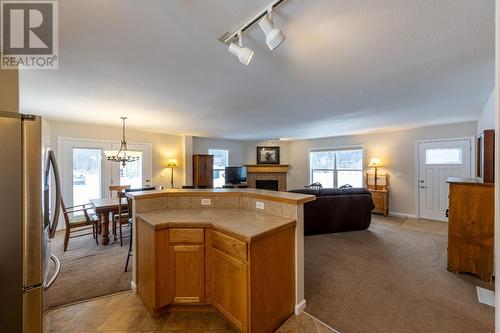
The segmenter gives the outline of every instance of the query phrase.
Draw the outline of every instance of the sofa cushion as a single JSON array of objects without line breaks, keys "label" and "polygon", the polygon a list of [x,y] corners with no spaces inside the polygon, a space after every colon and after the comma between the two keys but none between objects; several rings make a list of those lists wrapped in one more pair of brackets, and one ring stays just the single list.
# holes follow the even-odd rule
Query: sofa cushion
[{"label": "sofa cushion", "polygon": [[320,196],[325,196],[342,195],[343,193],[343,191],[341,189],[331,188],[324,188],[320,190]]},{"label": "sofa cushion", "polygon": [[356,195],[363,194],[367,194],[371,195],[371,192],[369,191],[365,188],[347,188],[341,190],[343,195],[348,194]]},{"label": "sofa cushion", "polygon": [[311,195],[319,196],[320,194],[320,190],[318,189],[309,189],[303,188],[305,189],[298,189],[289,191],[289,192],[296,193]]}]

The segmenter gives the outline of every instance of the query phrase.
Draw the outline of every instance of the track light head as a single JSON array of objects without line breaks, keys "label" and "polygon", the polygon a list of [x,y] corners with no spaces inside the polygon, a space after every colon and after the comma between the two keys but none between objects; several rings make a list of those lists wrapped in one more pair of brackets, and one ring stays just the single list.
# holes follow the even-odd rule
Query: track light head
[{"label": "track light head", "polygon": [[269,48],[273,50],[283,43],[285,39],[285,35],[278,29],[274,28],[273,24],[270,19],[269,14],[267,14],[259,21],[259,25],[264,32],[266,36],[266,42]]},{"label": "track light head", "polygon": [[232,42],[229,46],[228,50],[231,54],[235,55],[242,64],[247,65],[251,62],[252,58],[253,58],[254,52],[252,49],[245,47],[241,46],[241,35],[240,38],[240,45],[235,44],[237,43]]}]

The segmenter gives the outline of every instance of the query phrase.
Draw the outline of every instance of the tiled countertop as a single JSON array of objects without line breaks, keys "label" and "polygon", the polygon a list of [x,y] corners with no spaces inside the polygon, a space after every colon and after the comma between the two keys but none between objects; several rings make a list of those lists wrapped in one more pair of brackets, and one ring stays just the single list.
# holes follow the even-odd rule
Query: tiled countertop
[{"label": "tiled countertop", "polygon": [[263,236],[296,224],[294,219],[270,215],[244,209],[234,208],[194,208],[190,209],[167,209],[138,213],[136,216],[155,228],[184,227],[209,227],[229,234],[244,241],[250,242]]}]

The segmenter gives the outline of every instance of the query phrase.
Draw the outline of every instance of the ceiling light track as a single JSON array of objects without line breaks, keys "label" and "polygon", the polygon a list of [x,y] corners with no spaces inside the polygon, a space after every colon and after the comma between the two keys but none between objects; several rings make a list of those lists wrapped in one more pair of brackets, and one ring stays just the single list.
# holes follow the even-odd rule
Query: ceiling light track
[{"label": "ceiling light track", "polygon": [[228,45],[237,39],[239,35],[250,27],[278,6],[286,0],[274,0],[270,5],[263,9],[245,23],[236,29],[232,32],[226,32],[225,34],[218,38],[218,40]]},{"label": "ceiling light track", "polygon": [[227,32],[218,39],[220,41],[229,46],[228,50],[231,54],[235,55],[242,64],[247,65],[251,62],[254,52],[253,50],[242,45],[242,33],[254,24],[258,22],[266,37],[266,42],[269,48],[273,50],[279,46],[285,39],[285,35],[278,29],[273,26],[272,17],[272,10],[286,0],[275,0],[268,6],[262,10],[249,20],[231,33]]}]

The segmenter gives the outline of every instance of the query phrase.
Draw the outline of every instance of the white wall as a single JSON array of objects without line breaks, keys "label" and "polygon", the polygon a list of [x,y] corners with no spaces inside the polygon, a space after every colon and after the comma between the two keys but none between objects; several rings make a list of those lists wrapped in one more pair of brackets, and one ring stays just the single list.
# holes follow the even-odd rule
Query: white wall
[{"label": "white wall", "polygon": [[244,158],[245,142],[243,141],[236,140],[214,139],[198,137],[193,137],[193,154],[207,154],[209,149],[223,149],[229,151],[229,166],[239,166],[244,164]]},{"label": "white wall", "polygon": [[485,130],[491,129],[495,129],[495,89],[494,89],[488,99],[478,119],[477,124],[477,133],[478,135]]},{"label": "white wall", "polygon": [[380,157],[386,166],[386,170],[390,175],[389,183],[391,188],[389,200],[390,212],[411,215],[416,215],[416,205],[415,201],[416,191],[415,142],[419,140],[466,137],[475,136],[477,129],[477,122],[455,124],[421,128],[408,130],[362,135],[345,136],[320,139],[292,141],[288,143],[288,162],[292,165],[288,178],[288,189],[301,188],[309,183],[309,150],[315,148],[330,148],[354,146],[363,146],[365,155],[365,169],[371,157]]}]

